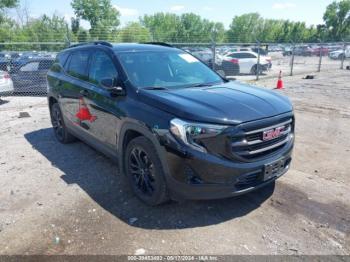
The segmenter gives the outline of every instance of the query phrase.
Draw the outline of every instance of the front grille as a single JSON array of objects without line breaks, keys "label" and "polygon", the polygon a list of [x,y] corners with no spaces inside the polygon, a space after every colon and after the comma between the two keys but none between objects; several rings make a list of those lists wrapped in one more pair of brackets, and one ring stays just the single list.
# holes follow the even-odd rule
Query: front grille
[{"label": "front grille", "polygon": [[250,130],[246,130],[241,134],[232,138],[231,148],[232,150],[232,154],[240,159],[249,161],[254,160],[268,156],[275,153],[281,149],[292,139],[293,133],[293,120],[294,119],[290,118],[276,123],[263,126],[256,129]]}]

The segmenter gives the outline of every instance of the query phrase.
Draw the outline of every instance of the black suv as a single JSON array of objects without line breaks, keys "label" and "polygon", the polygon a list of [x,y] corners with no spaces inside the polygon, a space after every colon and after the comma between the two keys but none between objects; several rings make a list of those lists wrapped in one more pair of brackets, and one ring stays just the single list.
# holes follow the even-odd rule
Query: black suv
[{"label": "black suv", "polygon": [[294,137],[294,118],[292,105],[287,98],[276,93],[236,82],[230,82],[213,71],[206,65],[188,53],[162,43],[130,44],[112,44],[100,41],[72,46],[59,54],[56,61],[48,73],[48,100],[52,123],[56,137],[62,143],[71,142],[77,137],[117,161],[120,172],[125,174],[135,194],[148,205],[156,205],[171,199],[208,199],[229,197],[248,192],[271,183],[286,172],[290,166]]}]

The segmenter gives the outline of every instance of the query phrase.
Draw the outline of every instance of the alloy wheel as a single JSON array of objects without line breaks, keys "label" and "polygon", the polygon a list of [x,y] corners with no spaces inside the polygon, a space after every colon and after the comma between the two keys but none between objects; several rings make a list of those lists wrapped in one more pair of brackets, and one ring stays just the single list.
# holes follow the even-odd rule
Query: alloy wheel
[{"label": "alloy wheel", "polygon": [[155,190],[155,174],[154,165],[150,159],[145,151],[142,148],[136,147],[131,150],[129,157],[129,170],[132,176],[134,184],[138,191],[139,191],[143,194],[148,196],[152,196]]}]

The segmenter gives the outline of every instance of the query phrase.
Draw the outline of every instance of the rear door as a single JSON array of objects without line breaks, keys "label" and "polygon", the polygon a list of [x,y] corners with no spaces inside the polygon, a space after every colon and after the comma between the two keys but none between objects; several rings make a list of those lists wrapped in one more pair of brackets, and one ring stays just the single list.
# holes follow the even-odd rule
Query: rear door
[{"label": "rear door", "polygon": [[90,55],[89,50],[85,49],[75,50],[70,52],[68,59],[65,63],[64,68],[64,72],[60,74],[55,83],[57,89],[60,97],[59,98],[61,109],[67,124],[74,128],[77,128],[81,122],[78,116],[79,106],[79,100],[81,96],[81,92],[88,84],[88,66]]}]

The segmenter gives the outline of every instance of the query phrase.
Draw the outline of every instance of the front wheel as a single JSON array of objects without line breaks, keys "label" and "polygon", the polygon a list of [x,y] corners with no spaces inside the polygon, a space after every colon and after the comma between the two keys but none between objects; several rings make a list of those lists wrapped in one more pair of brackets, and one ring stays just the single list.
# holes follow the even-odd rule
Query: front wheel
[{"label": "front wheel", "polygon": [[162,165],[154,145],[146,138],[142,136],[139,136],[128,143],[124,157],[124,162],[127,178],[133,191],[138,198],[145,203],[152,206],[158,205],[168,201],[167,189],[164,177],[164,173]]}]

